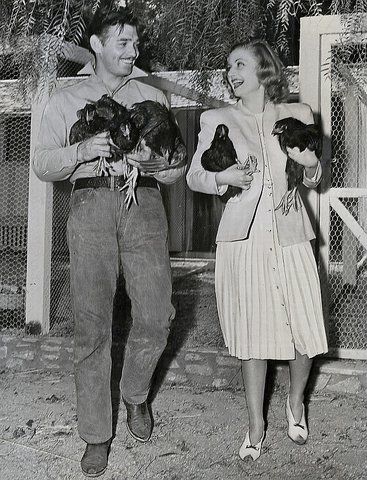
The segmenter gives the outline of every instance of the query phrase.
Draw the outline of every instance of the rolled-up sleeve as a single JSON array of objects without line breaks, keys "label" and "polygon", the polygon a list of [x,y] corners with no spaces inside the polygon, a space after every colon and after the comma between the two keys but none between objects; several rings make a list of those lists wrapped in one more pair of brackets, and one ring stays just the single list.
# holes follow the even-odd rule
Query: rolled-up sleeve
[{"label": "rolled-up sleeve", "polygon": [[322,169],[320,161],[318,161],[315,174],[312,178],[308,178],[305,173],[304,171],[303,176],[303,183],[306,187],[311,188],[316,188],[319,183],[320,183],[322,176]]},{"label": "rolled-up sleeve", "polygon": [[56,181],[68,179],[74,171],[77,165],[77,153],[78,143],[71,145],[68,144],[67,131],[67,126],[60,107],[61,100],[60,95],[55,95],[49,101],[44,110],[41,118],[40,127],[36,143],[32,161],[33,170],[39,179],[43,181]]},{"label": "rolled-up sleeve", "polygon": [[198,138],[198,143],[197,148],[193,157],[192,162],[186,177],[188,185],[191,190],[198,191],[203,193],[220,195],[224,194],[228,187],[229,186],[222,186],[218,187],[216,180],[216,173],[205,170],[201,163],[201,159],[202,155],[210,146],[214,136],[216,126],[213,126],[208,119],[208,115],[210,111],[202,113],[200,120],[200,125],[201,129]]}]

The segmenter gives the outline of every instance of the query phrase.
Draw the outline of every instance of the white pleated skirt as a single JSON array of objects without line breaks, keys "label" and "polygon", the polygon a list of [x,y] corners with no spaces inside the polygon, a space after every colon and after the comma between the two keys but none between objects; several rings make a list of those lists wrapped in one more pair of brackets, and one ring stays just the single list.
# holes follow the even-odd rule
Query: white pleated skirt
[{"label": "white pleated skirt", "polygon": [[270,359],[289,360],[295,358],[295,350],[310,357],[327,352],[327,343],[324,325],[319,278],[314,256],[310,242],[284,247],[279,246],[273,217],[268,224],[255,225],[248,239],[234,242],[217,242],[215,282],[218,313],[225,343],[231,355],[241,359]]}]

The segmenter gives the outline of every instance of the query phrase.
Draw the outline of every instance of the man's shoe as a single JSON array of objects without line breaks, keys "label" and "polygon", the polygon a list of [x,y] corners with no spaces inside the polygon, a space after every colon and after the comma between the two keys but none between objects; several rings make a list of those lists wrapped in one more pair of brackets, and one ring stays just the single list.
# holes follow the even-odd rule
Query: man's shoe
[{"label": "man's shoe", "polygon": [[108,457],[111,440],[108,440],[107,442],[96,444],[87,444],[84,455],[81,460],[81,467],[83,474],[87,477],[95,478],[100,476],[107,470]]},{"label": "man's shoe", "polygon": [[151,437],[153,426],[152,418],[149,410],[146,401],[140,404],[132,404],[125,401],[125,404],[127,412],[127,428],[132,437],[137,440],[144,443],[148,441]]}]

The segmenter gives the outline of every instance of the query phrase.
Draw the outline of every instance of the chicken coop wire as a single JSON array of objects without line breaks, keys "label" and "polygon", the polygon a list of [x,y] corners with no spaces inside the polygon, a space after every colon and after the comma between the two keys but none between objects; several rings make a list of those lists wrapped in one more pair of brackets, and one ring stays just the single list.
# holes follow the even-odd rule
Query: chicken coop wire
[{"label": "chicken coop wire", "polygon": [[[367,78],[367,45],[362,43],[353,45],[333,47],[331,61],[340,63],[342,57],[351,75],[345,76],[341,74],[337,64],[332,70],[331,105],[331,143],[332,153],[331,176],[331,188],[366,188],[367,136],[367,104],[355,93],[362,82],[361,75],[365,75],[364,85]],[[329,347],[334,348],[357,349],[367,350],[367,304],[365,300],[367,293],[367,252],[337,213],[330,207],[329,262],[328,280],[329,284]],[[340,199],[343,205],[365,231],[367,226],[367,199],[363,197],[345,197]],[[348,47],[348,55],[340,50]]]},{"label": "chicken coop wire", "polygon": [[12,332],[15,334],[24,330],[25,322],[25,297],[27,254],[27,230],[30,141],[31,118],[29,105],[25,105],[21,99],[15,99],[16,84],[17,72],[7,66],[6,62],[0,62],[0,211],[0,331]]},{"label": "chicken coop wire", "polygon": [[[72,334],[73,330],[73,322],[70,297],[69,260],[69,254],[67,242],[67,220],[69,212],[72,186],[69,180],[53,183],[53,204],[52,227],[51,271],[50,292],[50,334],[56,336],[63,336]],[[57,75],[58,79],[63,79],[77,76],[78,71],[83,67],[79,64],[65,60],[59,60]]]}]

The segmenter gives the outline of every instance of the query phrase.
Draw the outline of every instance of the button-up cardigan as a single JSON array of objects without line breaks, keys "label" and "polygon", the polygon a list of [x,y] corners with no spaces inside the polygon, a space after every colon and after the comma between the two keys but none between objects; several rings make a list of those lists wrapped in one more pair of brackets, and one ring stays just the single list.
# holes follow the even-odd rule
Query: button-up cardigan
[{"label": "button-up cardigan", "polygon": [[[200,117],[201,130],[199,134],[198,145],[189,170],[187,174],[187,183],[192,190],[210,194],[222,195],[226,189],[217,185],[214,172],[207,172],[201,165],[201,154],[210,147],[216,128],[219,124],[225,124],[229,129],[229,136],[234,144],[239,162],[245,163],[249,154],[256,155],[258,162],[258,172],[254,173],[250,189],[230,199],[226,204],[217,233],[216,242],[242,240],[247,238],[264,188],[264,155],[267,153],[272,184],[274,208],[278,205],[287,190],[287,181],[285,170],[287,158],[279,146],[278,138],[271,134],[275,122],[280,119],[288,117],[294,117],[307,124],[314,123],[313,115],[309,106],[305,104],[279,104],[267,103],[264,110],[262,128],[258,126],[255,115],[238,103],[233,105],[204,112]],[[312,226],[302,200],[301,207],[297,212],[292,207],[287,215],[282,214],[281,209],[275,211],[276,226],[280,244],[284,246],[305,242],[315,237]],[[304,174],[303,183],[307,188],[315,188],[321,180],[321,167],[319,162],[315,176],[309,180]]]}]

